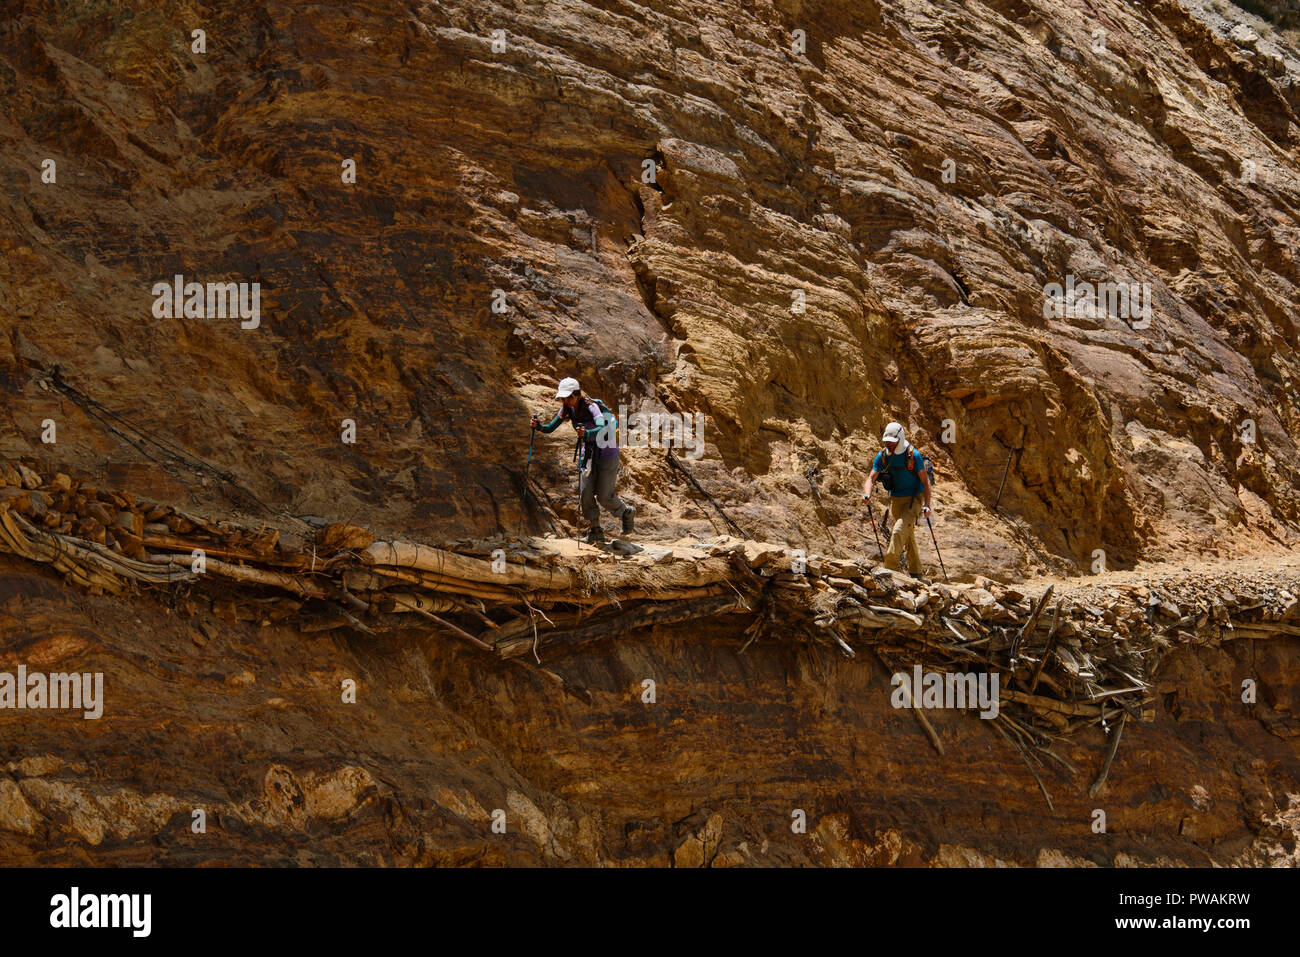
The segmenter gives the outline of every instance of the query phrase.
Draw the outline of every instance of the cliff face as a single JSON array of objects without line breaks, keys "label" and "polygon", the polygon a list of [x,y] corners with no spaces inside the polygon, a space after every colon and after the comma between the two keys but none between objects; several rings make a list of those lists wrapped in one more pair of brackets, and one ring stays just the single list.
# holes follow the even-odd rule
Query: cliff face
[{"label": "cliff face", "polygon": [[[866,545],[851,503],[884,422],[898,417],[938,459],[954,560],[994,553],[1001,572],[1032,553],[1007,539],[1032,534],[1038,554],[1088,566],[1098,546],[1112,561],[1290,538],[1297,517],[1295,264],[1294,62],[1217,34],[1179,3],[1098,3],[1094,13],[1057,3],[788,3],[744,8],[711,3],[244,5],[20,5],[3,26],[5,233],[6,392],[13,423],[8,454],[50,452],[36,440],[50,405],[30,384],[30,370],[53,363],[99,401],[229,470],[275,507],[365,513],[422,534],[483,533],[517,521],[528,409],[548,405],[546,383],[572,372],[613,406],[705,413],[707,451],[698,468],[709,489],[754,528],[795,541],[830,542],[808,502],[806,471],[819,465],[830,521],[853,548]],[[243,331],[236,320],[156,319],[151,286],[178,273],[195,282],[260,281],[261,326]],[[1044,287],[1083,281],[1148,284],[1150,328],[1110,316],[1044,318]],[[628,472],[653,527],[705,526],[656,455],[629,456]],[[58,459],[71,466],[141,458],[74,409],[64,408]],[[1018,449],[1001,499],[1011,523],[990,513],[1009,450]],[[538,465],[550,482],[566,484],[565,461],[551,450]],[[340,442],[342,419],[357,422],[357,443]],[[207,53],[191,53],[191,30],[204,29]],[[57,182],[41,182],[43,159],[56,161]]]},{"label": "cliff face", "polygon": [[[553,381],[571,373],[613,407],[705,414],[705,455],[688,467],[749,534],[811,551],[875,551],[855,502],[884,422],[899,418],[937,462],[937,530],[950,571],[1010,580],[1035,571],[1087,572],[1100,547],[1110,567],[1210,552],[1249,560],[1295,542],[1300,525],[1300,394],[1296,318],[1300,58],[1289,38],[1203,3],[1050,0],[576,3],[13,3],[0,27],[0,336],[1,455],[223,518],[313,514],[436,541],[542,525],[521,503],[528,411],[552,407]],[[211,622],[211,634],[128,599],[81,596],[5,557],[3,651],[15,661],[72,661],[129,690],[112,722],[6,723],[7,860],[150,860],[162,841],[168,860],[382,861],[667,860],[694,839],[712,860],[725,833],[738,863],[797,806],[809,811],[820,845],[782,844],[766,860],[945,862],[948,845],[1027,863],[1048,857],[1229,862],[1263,852],[1294,783],[1294,746],[1222,709],[1238,649],[1185,651],[1175,698],[1212,716],[1196,735],[1149,738],[1127,806],[1157,826],[1104,852],[1043,819],[1036,792],[981,750],[1002,744],[976,726],[955,767],[897,730],[885,697],[860,695],[871,669],[768,648],[739,663],[734,646],[695,643],[689,629],[663,630],[652,645],[602,647],[574,665],[607,704],[592,711],[519,673],[483,671],[426,638],[378,643]],[[626,451],[623,480],[647,536],[710,533],[711,514],[654,451]],[[260,282],[260,323],[156,315],[153,286],[181,274],[187,282]],[[1089,282],[1145,286],[1150,319],[1045,308],[1045,290]],[[1203,786],[1226,817],[1201,836],[1180,823],[1185,768],[1242,768]],[[171,846],[173,826],[198,798],[225,809],[221,841]],[[572,520],[569,450],[541,441],[532,470]],[[485,845],[479,813],[514,801],[532,831]],[[345,717],[332,710],[341,675],[361,675],[367,694]],[[644,711],[629,686],[659,674],[673,691]],[[51,366],[99,407],[39,387]],[[1293,642],[1277,642],[1277,675],[1295,674]],[[937,775],[968,796],[934,792]]]},{"label": "cliff face", "polygon": [[[1143,718],[1122,724],[1113,763],[1105,761],[1109,740],[1095,724],[1056,740],[1033,773],[994,722],[956,711],[929,711],[939,755],[909,712],[891,705],[895,692],[872,650],[902,640],[884,633],[853,637],[857,660],[781,631],[749,643],[738,615],[595,643],[571,653],[542,641],[544,670],[561,677],[567,692],[534,667],[516,668],[457,641],[444,629],[407,628],[370,638],[347,630],[307,635],[252,592],[207,602],[208,584],[183,585],[155,599],[69,598],[66,588],[0,554],[0,623],[7,636],[0,671],[103,672],[103,716],[91,721],[69,711],[1,711],[0,856],[7,864],[164,864],[756,866],[792,865],[1295,866],[1298,856],[1296,709],[1298,563],[1274,563],[1250,576],[1209,569],[1158,568],[1140,581],[1163,594],[1195,593],[1215,606],[1208,632],[1166,642]],[[1091,586],[1066,585],[1058,595],[1132,618],[1135,579],[1112,575]],[[1290,609],[1286,622],[1215,626],[1262,598]],[[1257,682],[1253,701],[1242,703],[1242,678]],[[923,654],[915,665],[936,669],[941,658]],[[1199,604],[1178,598],[1195,619]]]}]

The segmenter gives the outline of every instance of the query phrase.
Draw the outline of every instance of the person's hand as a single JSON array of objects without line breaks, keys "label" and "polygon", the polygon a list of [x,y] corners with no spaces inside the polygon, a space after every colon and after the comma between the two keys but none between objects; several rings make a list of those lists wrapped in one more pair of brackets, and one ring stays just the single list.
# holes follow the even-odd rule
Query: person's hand
[{"label": "person's hand", "polygon": [[928,517],[931,512],[930,506],[923,506],[922,513],[922,517]]},{"label": "person's hand", "polygon": [[534,431],[540,428],[540,423],[539,418],[534,414],[531,418],[531,426]]}]

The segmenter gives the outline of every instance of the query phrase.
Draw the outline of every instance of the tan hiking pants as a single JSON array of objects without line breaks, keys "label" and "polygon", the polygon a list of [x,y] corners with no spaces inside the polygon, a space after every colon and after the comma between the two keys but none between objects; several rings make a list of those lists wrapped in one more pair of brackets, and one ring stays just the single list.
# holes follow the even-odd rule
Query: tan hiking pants
[{"label": "tan hiking pants", "polygon": [[885,567],[896,571],[899,567],[902,554],[905,548],[911,575],[919,576],[923,571],[919,548],[915,538],[915,526],[920,516],[923,505],[923,496],[919,494],[908,498],[891,498],[889,507],[891,528],[889,544],[884,560]]}]

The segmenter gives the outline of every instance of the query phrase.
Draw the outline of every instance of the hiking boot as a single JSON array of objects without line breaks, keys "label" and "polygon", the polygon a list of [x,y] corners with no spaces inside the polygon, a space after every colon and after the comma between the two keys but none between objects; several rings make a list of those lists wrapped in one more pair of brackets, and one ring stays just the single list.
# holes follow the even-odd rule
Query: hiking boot
[{"label": "hiking boot", "polygon": [[629,505],[621,516],[622,524],[622,533],[626,535],[634,532],[634,523],[636,511],[635,507]]},{"label": "hiking boot", "polygon": [[598,527],[592,527],[587,533],[585,541],[591,544],[602,543],[606,540],[602,529]]}]

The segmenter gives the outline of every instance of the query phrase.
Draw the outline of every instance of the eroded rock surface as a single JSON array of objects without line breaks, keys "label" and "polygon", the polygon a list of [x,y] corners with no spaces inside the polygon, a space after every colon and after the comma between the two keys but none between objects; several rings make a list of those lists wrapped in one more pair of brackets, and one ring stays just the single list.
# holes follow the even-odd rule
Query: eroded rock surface
[{"label": "eroded rock surface", "polygon": [[[405,531],[485,533],[518,520],[526,410],[547,405],[545,381],[573,371],[612,405],[706,413],[708,447],[700,478],[746,524],[795,541],[827,537],[809,501],[806,471],[820,466],[829,519],[847,545],[866,545],[852,499],[884,421],[900,417],[939,461],[954,559],[974,562],[989,544],[1028,534],[1041,554],[1086,567],[1096,546],[1117,560],[1290,539],[1297,517],[1296,231],[1294,60],[1262,57],[1177,3],[1100,2],[1093,13],[1056,3],[782,2],[771,5],[697,3],[244,5],[13,6],[2,30],[5,235],[3,384],[14,428],[3,452],[31,455],[51,406],[31,374],[58,361],[74,385],[183,448],[219,463],[275,507],[373,514]],[[197,281],[261,281],[262,322],[154,318],[150,287],[179,273]],[[1043,288],[1083,280],[1148,283],[1154,310],[1146,330],[1114,317],[1044,319]],[[628,454],[628,470],[651,526],[707,521],[655,453]],[[65,465],[140,461],[82,410],[59,408]],[[537,466],[548,481],[567,488],[567,454],[547,446]],[[1009,449],[1020,449],[1001,501],[1019,529],[989,515]],[[1022,542],[997,556],[1005,566],[1036,559]],[[357,444],[339,441],[342,418],[357,422]],[[58,183],[41,183],[41,159],[56,160]],[[208,53],[191,53],[189,35],[206,29]],[[342,160],[357,161],[356,185],[341,182]],[[509,312],[491,312],[493,289],[505,291]],[[1255,422],[1255,444],[1242,443],[1244,419]]]},{"label": "eroded rock surface", "polygon": [[[705,414],[707,454],[687,467],[753,537],[855,556],[875,549],[856,497],[884,422],[899,418],[937,462],[940,532],[950,572],[1011,582],[1031,572],[1086,573],[1102,548],[1111,567],[1212,553],[1251,562],[1294,544],[1300,518],[1300,397],[1296,321],[1300,57],[1291,38],[1237,12],[1197,2],[1100,0],[1085,8],[1044,0],[500,3],[17,3],[0,24],[0,410],[0,454],[36,470],[243,522],[310,514],[427,542],[544,526],[521,502],[528,411],[551,407],[554,379],[573,373],[612,406]],[[520,668],[490,667],[428,634],[376,640],[211,615],[205,627],[137,598],[86,596],[27,563],[0,557],[0,652],[11,662],[105,671],[115,712],[101,722],[5,712],[0,842],[6,862],[714,863],[1253,863],[1295,861],[1294,639],[1187,648],[1163,675],[1155,726],[1133,734],[1112,772],[1109,834],[1091,835],[1085,789],[1056,789],[1053,813],[1006,742],[954,715],[946,760],[888,704],[883,675],[812,649],[757,645],[740,657],[741,636],[666,628],[649,643],[603,645],[570,664],[597,700],[587,707]],[[707,535],[715,516],[652,450],[626,451],[625,482],[647,536]],[[261,323],[155,316],[152,285],[179,274],[198,282],[261,282]],[[1111,316],[1044,317],[1044,288],[1069,278],[1149,286],[1150,326]],[[558,438],[537,446],[533,473],[572,522],[570,452]],[[1268,721],[1242,708],[1239,684],[1266,673]],[[646,676],[667,690],[652,709],[637,698]],[[482,837],[496,808],[513,823],[499,840]],[[357,706],[338,702],[343,677],[361,682]],[[48,387],[52,367],[89,402]],[[808,811],[809,835],[790,833],[792,809]],[[1066,757],[1091,769],[1098,740]],[[198,807],[210,816],[205,838],[188,830]],[[357,443],[339,441],[344,418],[356,422]]]}]

